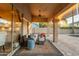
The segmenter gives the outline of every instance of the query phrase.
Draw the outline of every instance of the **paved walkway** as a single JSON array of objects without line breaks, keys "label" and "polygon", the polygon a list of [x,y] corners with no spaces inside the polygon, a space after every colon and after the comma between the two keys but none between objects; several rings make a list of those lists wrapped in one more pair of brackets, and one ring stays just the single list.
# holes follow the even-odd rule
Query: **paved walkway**
[{"label": "paved walkway", "polygon": [[65,34],[61,35],[59,33],[59,37],[58,42],[54,43],[53,44],[66,56],[79,56],[79,37],[77,36],[78,37],[74,36],[69,35],[71,34],[63,35]]},{"label": "paved walkway", "polygon": [[45,45],[36,45],[36,47],[35,48],[31,50],[27,50],[26,48],[22,48],[17,51],[14,55],[15,56],[62,56],[63,55],[59,50],[55,48],[56,47],[51,44],[52,43],[46,42]]}]

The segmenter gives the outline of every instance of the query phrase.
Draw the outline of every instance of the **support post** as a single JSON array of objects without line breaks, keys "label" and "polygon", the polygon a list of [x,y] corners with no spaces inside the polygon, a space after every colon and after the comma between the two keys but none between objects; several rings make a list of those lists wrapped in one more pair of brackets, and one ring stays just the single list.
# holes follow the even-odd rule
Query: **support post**
[{"label": "support post", "polygon": [[23,40],[24,42],[23,37],[23,22],[24,24],[23,18],[23,14],[21,14],[21,29],[20,38],[20,42],[19,40],[21,48],[23,45]]},{"label": "support post", "polygon": [[27,22],[27,35],[29,35],[29,22]]},{"label": "support post", "polygon": [[23,35],[23,25],[24,21],[23,20],[23,13],[21,16],[22,23],[21,26],[21,38]]},{"label": "support post", "polygon": [[58,19],[53,18],[53,42],[57,42],[58,40],[58,22],[56,20]]},{"label": "support post", "polygon": [[72,34],[74,34],[74,14],[72,9]]},{"label": "support post", "polygon": [[14,9],[13,4],[11,4],[12,6],[12,16],[11,27],[11,36],[12,48],[11,46],[12,50],[11,52],[13,52],[13,44],[14,36],[13,38],[14,32],[14,17],[13,16],[14,14],[13,7]]}]

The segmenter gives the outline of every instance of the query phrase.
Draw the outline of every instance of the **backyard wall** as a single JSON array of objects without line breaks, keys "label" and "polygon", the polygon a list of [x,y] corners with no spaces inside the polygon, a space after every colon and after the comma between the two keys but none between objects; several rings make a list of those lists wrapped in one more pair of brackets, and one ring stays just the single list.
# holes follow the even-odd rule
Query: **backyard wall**
[{"label": "backyard wall", "polygon": [[[48,28],[50,29],[46,28],[34,28],[33,30],[32,28],[32,33],[44,33],[49,34],[53,34],[53,28]],[[71,34],[72,33],[72,29],[58,29],[59,34]],[[75,30],[75,34],[79,34],[79,29],[75,29],[74,32]]]},{"label": "backyard wall", "polygon": [[[72,29],[59,29],[58,33],[59,31],[59,34],[71,34],[72,33]],[[74,33],[77,34],[79,34],[79,29],[74,29]]]},{"label": "backyard wall", "polygon": [[32,33],[44,33],[49,34],[47,33],[53,34],[53,29],[51,28],[47,29],[49,28],[33,28],[32,31]]}]

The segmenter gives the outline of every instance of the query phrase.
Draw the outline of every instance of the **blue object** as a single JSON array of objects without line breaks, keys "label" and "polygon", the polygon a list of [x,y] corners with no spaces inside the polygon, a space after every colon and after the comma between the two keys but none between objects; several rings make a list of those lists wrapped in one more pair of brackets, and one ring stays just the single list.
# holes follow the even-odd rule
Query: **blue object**
[{"label": "blue object", "polygon": [[27,43],[27,48],[29,49],[33,49],[35,46],[35,41],[30,38]]}]

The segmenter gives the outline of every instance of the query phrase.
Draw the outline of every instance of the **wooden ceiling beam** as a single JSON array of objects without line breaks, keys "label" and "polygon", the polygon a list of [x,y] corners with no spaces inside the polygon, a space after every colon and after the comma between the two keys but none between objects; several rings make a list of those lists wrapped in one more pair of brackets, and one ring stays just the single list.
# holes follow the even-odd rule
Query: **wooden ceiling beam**
[{"label": "wooden ceiling beam", "polygon": [[57,18],[57,17],[65,11],[69,9],[69,8],[75,4],[75,3],[71,4],[68,5],[58,13],[57,13],[55,17]]},{"label": "wooden ceiling beam", "polygon": [[36,17],[32,17],[32,21],[30,22],[48,22],[48,18]]}]

